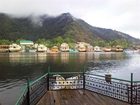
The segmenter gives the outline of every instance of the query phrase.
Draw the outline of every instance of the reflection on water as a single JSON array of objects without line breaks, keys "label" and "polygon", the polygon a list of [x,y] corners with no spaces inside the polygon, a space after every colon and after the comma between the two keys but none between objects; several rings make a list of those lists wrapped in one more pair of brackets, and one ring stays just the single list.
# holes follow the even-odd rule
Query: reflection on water
[{"label": "reflection on water", "polygon": [[47,58],[47,54],[45,53],[9,53],[9,62],[12,63],[33,63],[40,62],[41,63],[46,62]]},{"label": "reflection on water", "polygon": [[69,61],[69,53],[62,53],[60,54],[61,58],[61,62],[64,63],[68,63]]},{"label": "reflection on water", "polygon": [[[104,53],[100,52],[92,53],[93,52],[85,53],[86,52],[78,53],[67,53],[63,52],[65,53],[55,53],[51,54],[41,53],[5,53],[7,54],[1,53],[0,56],[0,96],[6,97],[4,98],[0,97],[0,103],[3,105],[13,105],[16,100],[16,99],[20,93],[20,88],[23,83],[25,83],[25,79],[28,77],[33,80],[44,74],[49,70],[46,69],[50,66],[51,67],[51,71],[57,71],[61,72],[63,71],[68,72],[81,71],[84,69],[85,65],[89,65],[92,72],[104,74],[105,73],[112,73],[113,76],[127,79],[129,77],[130,73],[131,72],[135,73],[135,75],[139,73],[140,65],[137,63],[140,62],[140,56],[139,54],[131,55],[133,54],[128,55],[124,53],[118,52],[120,53],[112,53],[108,52]],[[139,76],[136,76],[137,80]],[[10,100],[5,100],[8,98]]]},{"label": "reflection on water", "polygon": [[[36,60],[37,62],[42,63],[47,62],[47,54],[45,53],[37,53]],[[33,62],[33,61],[32,60],[32,62]]]},{"label": "reflection on water", "polygon": [[62,64],[63,63],[69,63],[71,58],[73,57],[76,59],[74,60],[79,60],[80,63],[84,63],[86,61],[90,61],[94,60],[95,61],[106,60],[113,59],[117,60],[124,59],[124,57],[125,57],[123,53],[118,53],[108,52],[102,53],[104,52],[99,52],[91,53],[93,52],[85,53],[87,52],[75,53],[70,53],[64,52],[62,53],[54,53],[50,54],[44,53],[14,53],[0,54],[0,62],[18,63],[24,64],[29,63],[44,63],[49,62],[46,60],[52,60],[50,61],[56,62],[60,60]]}]

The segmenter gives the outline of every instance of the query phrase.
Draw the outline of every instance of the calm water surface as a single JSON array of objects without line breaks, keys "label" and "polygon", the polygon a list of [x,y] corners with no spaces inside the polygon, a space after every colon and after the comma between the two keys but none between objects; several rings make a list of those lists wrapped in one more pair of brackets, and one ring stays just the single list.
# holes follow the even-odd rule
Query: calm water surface
[{"label": "calm water surface", "polygon": [[139,77],[140,71],[140,54],[138,53],[65,53],[55,54],[35,53],[5,53],[7,54],[1,53],[0,56],[0,105],[13,105],[16,101],[20,94],[22,85],[26,82],[25,80],[27,77],[33,80],[46,73],[47,73],[47,68],[49,67],[52,69],[49,71],[63,71],[67,72],[76,71],[83,71],[84,67],[88,67],[90,71],[99,74],[103,75],[107,73],[111,73],[114,77],[125,79],[130,79],[130,73],[134,73],[134,79],[136,80],[140,80],[140,75]]}]

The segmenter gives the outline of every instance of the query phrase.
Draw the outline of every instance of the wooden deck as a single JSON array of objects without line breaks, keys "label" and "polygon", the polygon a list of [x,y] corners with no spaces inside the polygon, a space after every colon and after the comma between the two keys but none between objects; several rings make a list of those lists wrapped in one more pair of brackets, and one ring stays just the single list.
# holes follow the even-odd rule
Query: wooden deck
[{"label": "wooden deck", "polygon": [[111,98],[109,98],[109,97],[98,94],[95,93],[87,90],[86,89],[84,94],[83,95],[84,90],[61,90],[57,91],[50,91],[46,93],[38,103],[37,105],[131,105],[124,102]]}]

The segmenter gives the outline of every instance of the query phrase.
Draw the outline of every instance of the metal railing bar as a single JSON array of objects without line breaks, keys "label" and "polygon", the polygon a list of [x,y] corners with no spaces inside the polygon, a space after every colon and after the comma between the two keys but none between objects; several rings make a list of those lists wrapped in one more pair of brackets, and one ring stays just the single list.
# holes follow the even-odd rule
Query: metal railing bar
[{"label": "metal railing bar", "polygon": [[27,90],[27,86],[25,86],[22,90],[22,92],[15,105],[20,105],[18,104],[26,92]]},{"label": "metal railing bar", "polygon": [[[85,73],[86,76],[86,74],[96,76],[98,77],[102,77],[105,78],[105,76],[95,74],[91,73]],[[127,82],[131,82],[131,81],[123,79],[119,79],[117,78],[111,77],[111,79],[123,81]]]},{"label": "metal railing bar", "polygon": [[30,86],[31,86],[43,78],[49,74],[47,73],[45,74],[39,78],[34,81],[30,82]]}]

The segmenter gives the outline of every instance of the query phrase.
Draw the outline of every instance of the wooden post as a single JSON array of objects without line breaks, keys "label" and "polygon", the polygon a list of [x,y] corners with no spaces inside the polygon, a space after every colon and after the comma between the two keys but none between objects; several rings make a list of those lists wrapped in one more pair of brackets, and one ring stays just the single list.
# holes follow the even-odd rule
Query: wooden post
[{"label": "wooden post", "polygon": [[30,105],[30,85],[28,77],[27,80],[27,105]]},{"label": "wooden post", "polygon": [[133,105],[133,73],[131,73],[131,105]]}]

